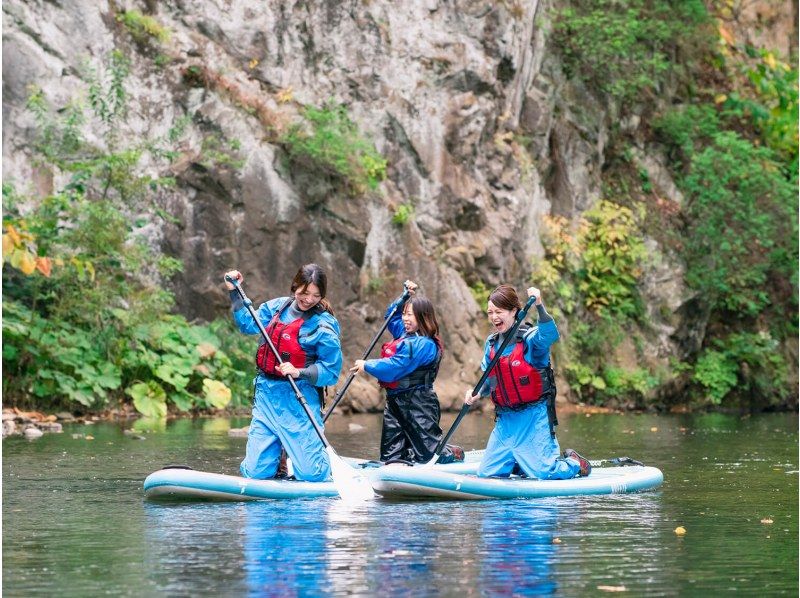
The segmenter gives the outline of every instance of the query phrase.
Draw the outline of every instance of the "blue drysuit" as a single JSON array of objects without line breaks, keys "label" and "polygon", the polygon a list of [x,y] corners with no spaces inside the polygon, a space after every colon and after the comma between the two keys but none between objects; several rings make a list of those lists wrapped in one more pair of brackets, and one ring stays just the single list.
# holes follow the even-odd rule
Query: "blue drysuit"
[{"label": "blue drysuit", "polygon": [[[521,410],[514,410],[497,407],[496,425],[490,437],[478,470],[478,476],[508,477],[517,463],[527,476],[542,479],[569,479],[579,474],[580,465],[575,459],[561,459],[559,444],[550,432],[546,400],[540,400]],[[559,334],[555,323],[542,306],[537,306],[539,313],[539,325],[530,329],[523,338],[525,346],[523,357],[533,367],[541,369],[550,364],[550,346],[558,340]],[[489,363],[492,340],[491,336],[486,340],[482,368],[485,372]],[[503,355],[509,355],[514,349],[513,339],[503,351]],[[481,390],[481,395],[489,395],[491,388],[488,381]],[[503,340],[502,334],[495,343],[498,348]]]},{"label": "blue drysuit", "polygon": [[[387,327],[395,340],[400,339],[395,355],[365,361],[364,370],[382,382],[399,382],[398,388],[386,389],[387,396],[381,438],[380,457],[382,461],[426,462],[430,460],[442,436],[442,431],[439,426],[440,406],[438,398],[432,386],[437,370],[413,373],[421,368],[432,368],[440,357],[440,348],[433,338],[417,333],[407,335],[402,320],[403,305],[398,300],[388,306],[385,316],[389,321]],[[455,458],[450,446],[441,452],[439,463],[452,462]]]},{"label": "blue drysuit", "polygon": [[[266,479],[276,476],[282,446],[292,461],[295,476],[298,480],[321,481],[330,479],[330,466],[328,454],[287,380],[267,376],[260,370],[254,381],[254,401],[245,457],[239,469],[244,477]],[[299,342],[306,355],[315,355],[315,361],[306,368],[302,368],[300,377],[295,380],[318,424],[322,429],[321,401],[317,388],[335,384],[343,364],[339,337],[340,331],[338,321],[327,311],[309,316],[300,327]],[[239,298],[232,293],[234,319],[240,331],[246,334],[261,334],[251,315]],[[276,312],[288,302],[288,296],[263,303],[256,311],[259,319],[266,328]],[[280,322],[288,323],[303,315],[293,303],[281,313]]]}]

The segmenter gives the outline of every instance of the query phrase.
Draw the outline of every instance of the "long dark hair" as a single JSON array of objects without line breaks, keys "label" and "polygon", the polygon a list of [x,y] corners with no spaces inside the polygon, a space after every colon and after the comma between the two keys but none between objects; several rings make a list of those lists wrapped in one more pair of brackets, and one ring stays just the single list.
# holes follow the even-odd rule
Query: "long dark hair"
[{"label": "long dark hair", "polygon": [[411,306],[412,312],[417,322],[419,332],[425,336],[432,337],[439,345],[439,326],[437,321],[434,307],[431,301],[423,297],[412,297],[409,302]]},{"label": "long dark hair", "polygon": [[303,266],[298,270],[291,284],[291,290],[292,296],[299,289],[305,290],[310,284],[314,284],[318,287],[321,297],[319,304],[322,309],[333,315],[333,310],[329,302],[325,299],[327,290],[327,276],[323,268],[316,264],[311,263]]},{"label": "long dark hair", "polygon": [[499,308],[505,310],[512,311],[516,314],[517,310],[521,309],[522,305],[514,287],[504,284],[502,284],[495,288],[489,296],[489,301]]}]

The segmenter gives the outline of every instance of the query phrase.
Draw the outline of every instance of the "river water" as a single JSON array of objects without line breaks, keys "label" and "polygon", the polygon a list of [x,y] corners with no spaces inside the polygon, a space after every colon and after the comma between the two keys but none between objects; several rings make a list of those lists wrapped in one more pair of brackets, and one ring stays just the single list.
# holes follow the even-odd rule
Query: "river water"
[{"label": "river water", "polygon": [[[227,436],[229,428],[247,425],[247,419],[183,419],[155,425],[145,422],[65,426],[64,434],[50,434],[31,442],[17,436],[3,441],[3,592],[5,596],[189,595],[340,596],[475,596],[538,595],[580,596],[624,591],[631,595],[700,596],[715,592],[769,595],[798,595],[798,416],[671,415],[562,414],[558,440],[593,459],[627,455],[662,469],[666,480],[660,490],[641,494],[510,501],[394,503],[378,500],[354,508],[334,499],[224,503],[159,504],[143,500],[142,481],[166,463],[181,463],[207,471],[235,474],[246,440]],[[379,414],[331,418],[327,435],[340,454],[376,458],[381,420]],[[493,425],[490,415],[470,414],[453,439],[467,448],[483,448]],[[445,430],[454,417],[447,413],[442,419]],[[681,525],[687,533],[679,537],[674,530]]]}]

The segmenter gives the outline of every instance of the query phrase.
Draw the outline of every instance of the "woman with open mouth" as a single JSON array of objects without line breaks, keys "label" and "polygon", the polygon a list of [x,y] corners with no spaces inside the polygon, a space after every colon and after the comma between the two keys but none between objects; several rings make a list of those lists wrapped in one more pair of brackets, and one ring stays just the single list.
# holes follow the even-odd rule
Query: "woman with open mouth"
[{"label": "woman with open mouth", "polygon": [[[589,462],[570,448],[562,456],[555,434],[555,380],[550,361],[550,347],[560,336],[554,320],[544,307],[539,289],[531,287],[527,289],[527,297],[534,297],[538,315],[538,326],[522,325],[517,328],[514,338],[510,340],[480,391],[474,396],[472,388],[465,393],[465,403],[472,404],[482,397],[490,395],[496,409],[496,425],[489,439],[485,453],[478,470],[478,475],[484,477],[506,477],[514,473],[521,473],[529,477],[541,479],[568,479],[577,476],[588,476],[591,470]],[[482,366],[484,372],[495,355],[496,348],[502,346],[504,335],[512,329],[519,311],[522,307],[516,291],[511,285],[500,285],[490,294],[487,312],[493,331],[486,340]]]}]

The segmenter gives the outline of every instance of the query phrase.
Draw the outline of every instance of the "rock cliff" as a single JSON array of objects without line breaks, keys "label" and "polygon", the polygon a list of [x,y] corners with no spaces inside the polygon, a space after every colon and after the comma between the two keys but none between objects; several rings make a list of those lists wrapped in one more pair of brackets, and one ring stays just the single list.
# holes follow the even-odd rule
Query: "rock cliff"
[{"label": "rock cliff", "polygon": [[[452,406],[475,379],[487,326],[470,286],[506,282],[528,287],[531,259],[541,254],[540,223],[545,213],[575,217],[599,199],[609,122],[617,117],[614,109],[562,75],[557,52],[548,45],[547,2],[466,0],[271,2],[228,0],[174,0],[166,2],[93,2],[77,0],[8,1],[4,3],[3,62],[4,178],[46,194],[58,182],[31,162],[32,117],[24,111],[29,85],[37,84],[54,106],[61,108],[85,87],[81,67],[120,48],[133,62],[127,87],[136,107],[126,120],[125,136],[163,136],[183,114],[192,120],[170,173],[179,183],[162,197],[175,223],[153,227],[151,240],[186,264],[173,283],[179,310],[190,318],[211,319],[225,314],[229,303],[220,276],[229,267],[243,270],[249,295],[258,301],[284,293],[298,265],[314,260],[330,272],[329,295],[342,325],[346,364],[359,356],[379,324],[386,303],[400,292],[403,279],[415,279],[438,308],[447,354],[437,386],[444,407]],[[388,161],[387,177],[376,191],[354,194],[300,162],[289,160],[277,137],[307,106],[329,102],[344,104],[359,129]],[[687,351],[684,339],[676,339],[690,296],[683,286],[681,266],[668,250],[649,240],[653,261],[641,281],[654,331],[644,352],[661,361]],[[636,158],[663,195],[681,201],[657,152],[642,144]],[[117,16],[136,9],[170,31],[168,39],[157,41],[134,38]],[[236,142],[235,161],[203,161],[201,147],[209,136]],[[354,409],[375,409],[382,401],[374,384],[358,381],[349,398]],[[403,225],[391,220],[400,204],[413,206],[413,216]],[[622,125],[636,129],[635,119]]]}]

